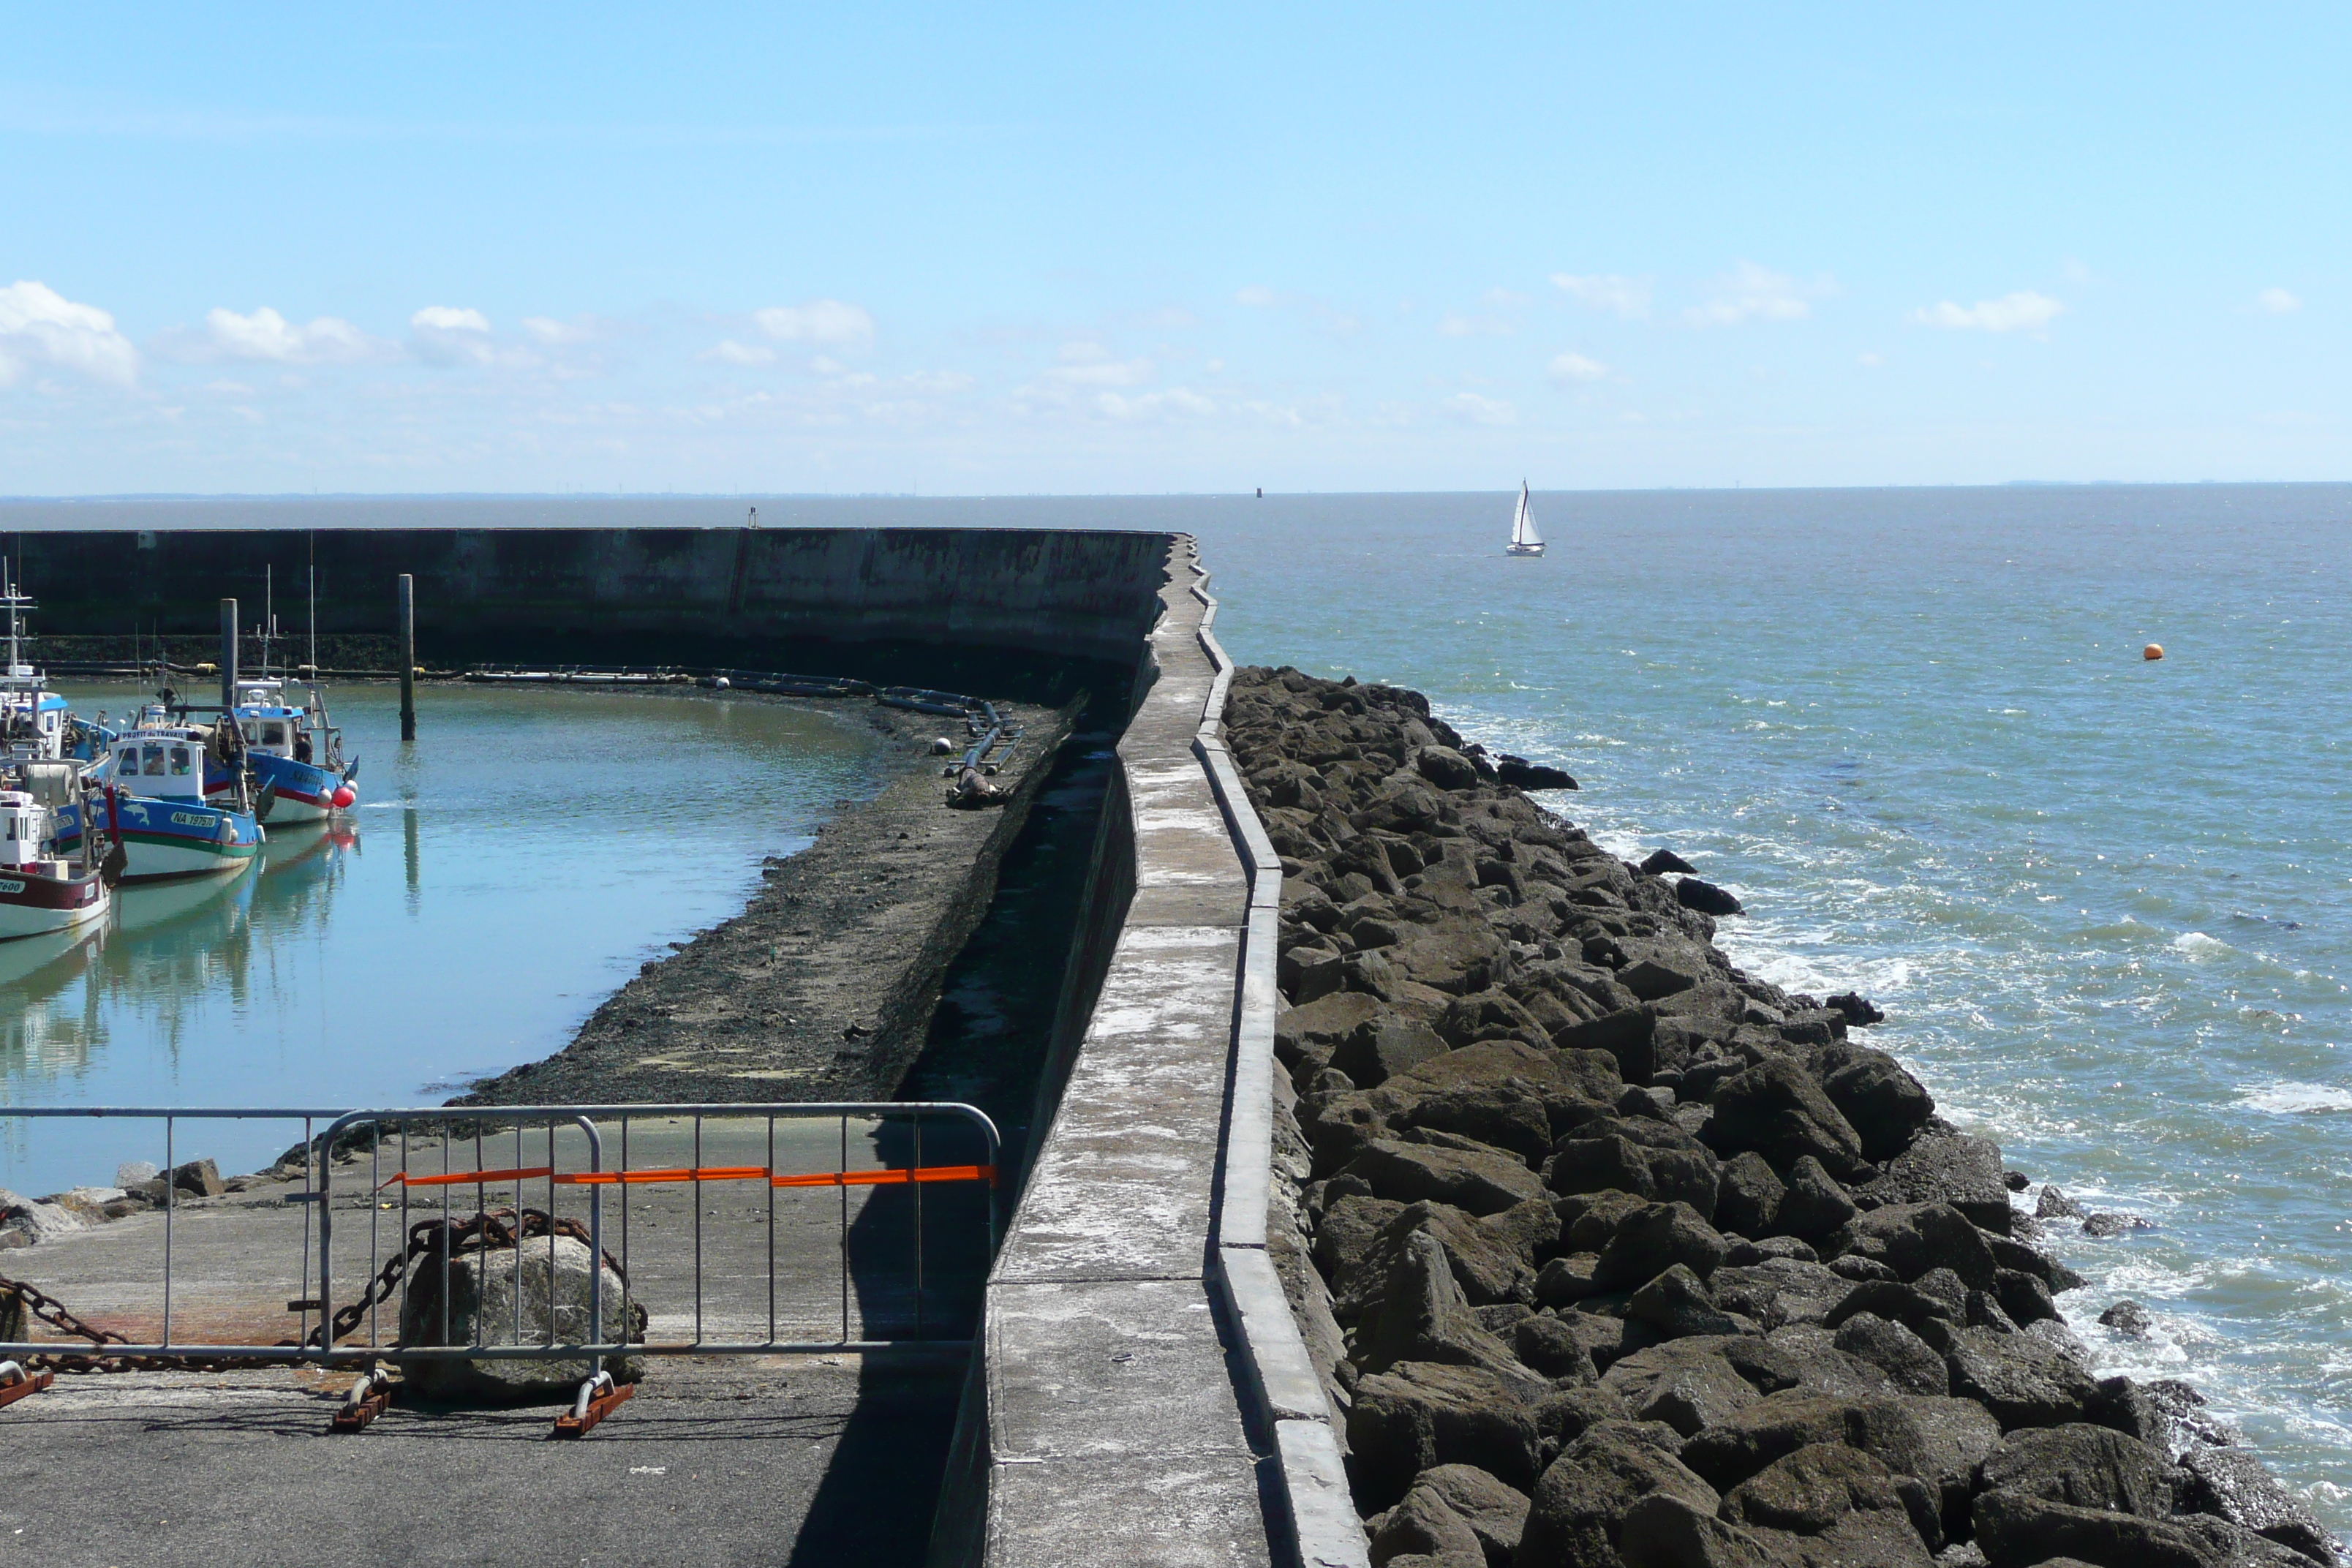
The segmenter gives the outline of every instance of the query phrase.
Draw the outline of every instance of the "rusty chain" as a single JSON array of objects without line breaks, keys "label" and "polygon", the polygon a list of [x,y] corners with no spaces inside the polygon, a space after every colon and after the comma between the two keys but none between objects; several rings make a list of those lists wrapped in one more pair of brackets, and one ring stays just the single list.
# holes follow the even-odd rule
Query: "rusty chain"
[{"label": "rusty chain", "polygon": [[[442,1257],[518,1249],[522,1241],[553,1235],[588,1243],[591,1238],[584,1225],[529,1208],[486,1211],[463,1221],[425,1220],[412,1226],[407,1247],[389,1259],[360,1298],[335,1311],[331,1329],[337,1341],[357,1328],[370,1309],[388,1299],[420,1258],[429,1264]],[[299,1357],[224,1360],[205,1357],[107,1354],[105,1345],[132,1343],[124,1334],[90,1324],[36,1286],[0,1274],[0,1296],[15,1295],[36,1319],[68,1335],[90,1342],[92,1352],[37,1352],[24,1357],[26,1364],[68,1373],[110,1373],[167,1370],[207,1372],[296,1364]],[[329,1326],[323,1323],[300,1341],[278,1341],[290,1351],[319,1349]],[[632,1302],[631,1338],[641,1338],[646,1329],[646,1309]],[[626,1285],[626,1274],[608,1250],[603,1259]]]}]

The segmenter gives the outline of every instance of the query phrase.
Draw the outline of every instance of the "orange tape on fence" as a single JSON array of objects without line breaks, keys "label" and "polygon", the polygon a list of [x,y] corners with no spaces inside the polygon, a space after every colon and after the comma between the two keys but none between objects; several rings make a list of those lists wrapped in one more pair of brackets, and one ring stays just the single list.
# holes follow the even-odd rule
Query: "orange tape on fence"
[{"label": "orange tape on fence", "polygon": [[660,1169],[621,1172],[559,1173],[549,1167],[462,1172],[434,1175],[396,1173],[380,1184],[379,1191],[393,1186],[426,1187],[548,1180],[558,1185],[601,1185],[763,1180],[774,1187],[837,1187],[983,1181],[992,1184],[995,1173],[993,1165],[974,1164],[803,1173],[774,1173],[770,1168],[752,1166]]}]

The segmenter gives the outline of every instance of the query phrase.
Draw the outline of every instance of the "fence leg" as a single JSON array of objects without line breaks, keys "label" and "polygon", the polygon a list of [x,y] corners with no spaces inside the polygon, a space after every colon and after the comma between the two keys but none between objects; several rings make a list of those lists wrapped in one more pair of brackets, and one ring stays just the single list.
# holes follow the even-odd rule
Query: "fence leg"
[{"label": "fence leg", "polygon": [[54,1382],[54,1373],[47,1370],[28,1372],[15,1361],[0,1361],[0,1407],[4,1407],[49,1387]]},{"label": "fence leg", "polygon": [[364,1428],[389,1407],[391,1386],[388,1374],[379,1367],[371,1364],[362,1371],[331,1421],[330,1430],[333,1433],[355,1432]]},{"label": "fence leg", "polygon": [[635,1393],[635,1384],[615,1384],[609,1372],[600,1371],[580,1386],[572,1410],[556,1417],[552,1436],[561,1438],[579,1438],[589,1432]]}]

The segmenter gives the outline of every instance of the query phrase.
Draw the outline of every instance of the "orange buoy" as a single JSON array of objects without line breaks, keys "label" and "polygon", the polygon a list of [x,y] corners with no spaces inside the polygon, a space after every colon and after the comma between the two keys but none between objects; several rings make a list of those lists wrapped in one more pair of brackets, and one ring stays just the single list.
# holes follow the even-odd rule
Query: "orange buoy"
[{"label": "orange buoy", "polygon": [[2143,648],[2143,658],[2147,661],[2161,660],[2166,655],[2161,644],[2150,643]]}]

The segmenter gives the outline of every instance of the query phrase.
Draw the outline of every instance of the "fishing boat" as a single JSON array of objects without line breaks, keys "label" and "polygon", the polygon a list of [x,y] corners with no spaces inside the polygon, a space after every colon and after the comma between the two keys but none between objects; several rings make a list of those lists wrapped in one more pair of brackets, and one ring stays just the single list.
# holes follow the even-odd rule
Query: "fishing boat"
[{"label": "fishing boat", "polygon": [[6,673],[0,677],[0,755],[9,762],[31,758],[53,760],[67,754],[69,704],[60,694],[46,689],[45,679],[22,657],[23,613],[34,607],[33,601],[22,594],[20,585],[6,578],[5,563],[0,563],[0,605],[5,606],[8,625]]},{"label": "fishing boat", "polygon": [[[104,785],[103,809],[109,836],[124,848],[124,882],[233,874],[254,863],[264,838],[258,816],[271,805],[266,785],[257,794],[244,764],[242,736],[231,722],[208,726],[173,722],[169,710],[158,702],[144,710],[135,726],[110,743],[106,763],[95,773]],[[207,784],[215,777],[223,784],[218,803],[207,799]]]},{"label": "fishing boat", "polygon": [[[290,703],[284,680],[265,677],[236,683],[235,718],[243,739],[247,766],[257,787],[268,791],[273,799],[266,819],[277,824],[320,821],[356,804],[357,759],[344,762],[341,730],[331,722],[322,696],[312,685],[300,707]],[[207,798],[226,795],[233,783],[225,772],[207,785]]]},{"label": "fishing boat", "polygon": [[1531,511],[1528,483],[1524,480],[1516,509],[1507,554],[1511,556],[1538,557],[1544,553],[1545,545],[1536,527]]},{"label": "fishing boat", "polygon": [[97,844],[77,834],[80,854],[59,848],[58,811],[43,795],[81,791],[82,776],[70,764],[30,760],[0,773],[0,941],[76,931],[103,918],[110,907],[110,881],[105,862],[93,853]]}]

